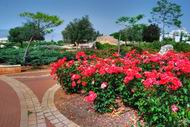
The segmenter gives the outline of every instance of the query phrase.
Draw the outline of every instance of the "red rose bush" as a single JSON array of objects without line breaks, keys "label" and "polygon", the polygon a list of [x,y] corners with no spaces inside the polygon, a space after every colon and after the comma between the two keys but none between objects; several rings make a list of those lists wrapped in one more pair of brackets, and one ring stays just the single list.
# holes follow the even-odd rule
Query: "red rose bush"
[{"label": "red rose bush", "polygon": [[94,104],[94,109],[98,112],[102,113],[106,112],[110,112],[119,107],[116,100],[121,99],[124,105],[133,107],[138,110],[139,115],[145,122],[147,126],[188,126],[190,122],[190,60],[189,53],[177,53],[173,51],[170,51],[163,55],[156,53],[152,54],[146,51],[139,53],[134,50],[132,50],[123,57],[121,57],[116,53],[110,57],[105,59],[97,57],[94,55],[88,56],[83,52],[78,52],[76,55],[76,61],[68,61],[64,58],[52,64],[51,63],[52,70],[51,74],[57,79],[64,90],[69,93],[81,93],[81,91],[85,91],[85,101]]}]

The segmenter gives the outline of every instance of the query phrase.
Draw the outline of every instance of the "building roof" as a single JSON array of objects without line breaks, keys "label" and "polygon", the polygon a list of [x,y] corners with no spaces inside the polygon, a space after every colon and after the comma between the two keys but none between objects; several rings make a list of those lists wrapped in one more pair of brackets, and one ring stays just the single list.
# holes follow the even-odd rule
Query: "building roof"
[{"label": "building roof", "polygon": [[0,41],[7,41],[9,39],[6,37],[0,37]]},{"label": "building roof", "polygon": [[118,40],[111,36],[105,35],[103,36],[101,36],[97,37],[96,42],[99,42],[103,44],[107,43],[113,45],[117,45],[118,41]]}]

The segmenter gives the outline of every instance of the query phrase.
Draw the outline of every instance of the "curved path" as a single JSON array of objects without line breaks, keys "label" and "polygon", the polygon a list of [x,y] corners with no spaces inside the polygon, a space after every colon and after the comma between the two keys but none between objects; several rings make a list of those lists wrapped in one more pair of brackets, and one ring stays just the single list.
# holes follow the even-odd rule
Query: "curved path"
[{"label": "curved path", "polygon": [[0,100],[1,98],[0,105],[0,127],[56,127],[75,127],[79,126],[77,125],[68,119],[59,112],[56,108],[54,104],[54,95],[55,91],[59,88],[59,86],[53,84],[56,84],[49,75],[49,70],[43,70],[41,71],[35,71],[9,75],[1,75],[0,78]]},{"label": "curved path", "polygon": [[1,99],[0,104],[0,127],[19,127],[20,125],[20,107],[19,98],[17,96],[16,92],[12,90],[12,89],[9,85],[4,82],[0,80],[0,101]]},{"label": "curved path", "polygon": [[80,127],[73,122],[68,119],[63,115],[59,112],[54,103],[54,95],[56,91],[60,88],[60,85],[57,85],[57,84],[52,87],[48,89],[48,90],[45,94],[43,98],[42,104],[43,110],[47,119],[50,120],[51,123],[55,125],[55,127],[61,127],[59,126],[68,127]]}]

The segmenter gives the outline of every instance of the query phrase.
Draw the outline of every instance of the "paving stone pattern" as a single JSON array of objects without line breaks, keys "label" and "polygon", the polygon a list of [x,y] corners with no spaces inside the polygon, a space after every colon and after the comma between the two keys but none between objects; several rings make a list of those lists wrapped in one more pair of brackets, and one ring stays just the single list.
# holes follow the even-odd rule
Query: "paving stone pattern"
[{"label": "paving stone pattern", "polygon": [[43,113],[41,109],[41,106],[36,96],[31,89],[30,89],[25,85],[17,80],[14,79],[7,76],[1,76],[0,79],[10,85],[16,93],[19,98],[21,110],[21,115],[20,126],[23,127],[46,127],[45,118]]},{"label": "paving stone pattern", "polygon": [[56,85],[58,84],[55,85],[49,89],[48,89],[43,98],[42,103],[43,112],[44,112],[46,118],[54,125],[56,126],[54,127],[79,127],[78,125],[68,119],[58,111],[59,110],[55,107],[54,100],[54,95],[56,91],[60,88],[60,85]]},{"label": "paving stone pattern", "polygon": [[[8,96],[16,96],[14,97],[19,99],[14,99],[14,103],[16,104],[17,102],[17,106],[15,108],[16,112],[17,110],[17,115],[20,115],[20,122],[18,121],[19,117],[17,117],[17,122],[15,118],[16,122],[9,123],[3,122],[1,121],[6,121],[7,117],[3,117],[0,121],[0,127],[10,127],[15,123],[15,126],[12,127],[16,127],[18,126],[23,127],[47,127],[45,126],[52,127],[79,127],[78,125],[68,119],[57,110],[54,103],[54,96],[55,92],[61,87],[58,85],[54,85],[47,90],[44,95],[42,100],[42,104],[40,104],[40,102],[37,97],[34,93],[34,89],[29,88],[26,84],[16,79],[32,79],[48,77],[49,75],[47,70],[43,72],[47,74],[44,74],[38,75],[44,71],[29,72],[17,74],[9,75],[1,75],[0,78],[0,83],[1,87],[0,87],[5,91],[0,93],[0,96],[4,96],[6,93],[11,91],[13,93],[12,94]],[[7,113],[9,117],[13,117],[9,114],[11,114],[8,109],[6,112]],[[10,87],[8,92],[8,88],[4,89],[3,89],[3,85],[4,86]],[[48,88],[43,88],[46,89]]]}]

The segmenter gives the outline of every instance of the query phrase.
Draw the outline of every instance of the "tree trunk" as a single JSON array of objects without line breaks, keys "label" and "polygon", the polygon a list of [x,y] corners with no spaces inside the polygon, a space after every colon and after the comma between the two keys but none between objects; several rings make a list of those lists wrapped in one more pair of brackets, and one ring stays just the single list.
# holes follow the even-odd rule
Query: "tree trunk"
[{"label": "tree trunk", "polygon": [[121,35],[121,31],[119,34],[118,47],[118,54],[120,54],[120,45]]},{"label": "tree trunk", "polygon": [[23,47],[23,42],[22,41],[20,42],[22,49]]},{"label": "tree trunk", "polygon": [[31,44],[33,37],[31,37],[25,50],[25,52],[23,58],[23,64],[27,63],[26,62],[26,58],[30,44]]},{"label": "tree trunk", "polygon": [[180,42],[182,42],[183,38],[183,32],[180,32]]},{"label": "tree trunk", "polygon": [[79,45],[76,41],[75,43],[76,49],[78,52]]},{"label": "tree trunk", "polygon": [[162,32],[162,40],[166,39],[165,38],[165,23],[163,21]]}]

